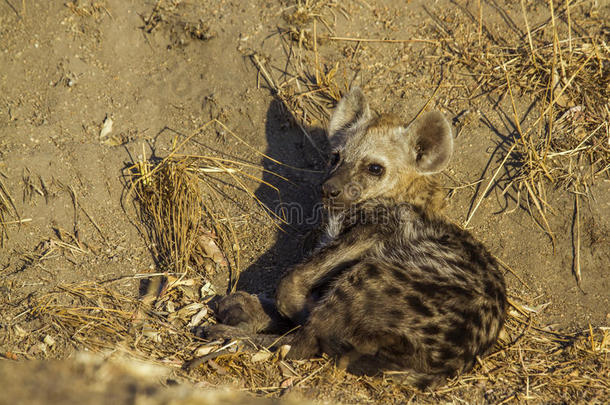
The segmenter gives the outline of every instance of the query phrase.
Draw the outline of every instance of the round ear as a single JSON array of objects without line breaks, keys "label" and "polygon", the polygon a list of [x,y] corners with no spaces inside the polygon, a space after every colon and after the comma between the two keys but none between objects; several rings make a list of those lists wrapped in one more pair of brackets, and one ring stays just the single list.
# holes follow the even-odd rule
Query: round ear
[{"label": "round ear", "polygon": [[430,174],[439,172],[447,166],[453,151],[453,138],[450,124],[440,112],[430,112],[421,117],[408,129],[409,135],[409,145],[415,156],[414,166],[419,173],[424,174]]},{"label": "round ear", "polygon": [[368,120],[371,116],[371,115],[368,103],[362,91],[359,87],[355,87],[345,96],[341,99],[331,116],[328,132],[329,139],[332,139],[338,132],[354,126],[360,121],[361,122]]}]

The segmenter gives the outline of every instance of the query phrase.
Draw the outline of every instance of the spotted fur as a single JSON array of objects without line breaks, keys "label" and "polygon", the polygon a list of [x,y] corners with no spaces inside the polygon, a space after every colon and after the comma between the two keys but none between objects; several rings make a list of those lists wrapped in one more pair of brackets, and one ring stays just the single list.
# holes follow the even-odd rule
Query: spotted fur
[{"label": "spotted fur", "polygon": [[278,284],[275,302],[262,304],[260,298],[241,292],[224,298],[220,305],[219,318],[223,323],[208,329],[208,337],[226,337],[249,336],[259,342],[268,342],[276,336],[256,334],[262,332],[273,332],[278,319],[287,319],[302,327],[285,339],[291,346],[288,358],[307,358],[323,352],[336,358],[339,365],[356,374],[375,375],[386,371],[419,388],[438,386],[448,378],[471,368],[477,356],[485,354],[496,341],[505,318],[506,297],[505,282],[496,262],[485,247],[464,230],[445,220],[439,212],[443,205],[443,197],[437,182],[432,175],[445,167],[452,153],[453,141],[449,124],[440,113],[429,113],[408,127],[402,126],[397,118],[387,115],[376,116],[372,114],[361,91],[356,88],[340,102],[330,122],[329,133],[333,154],[329,177],[322,187],[328,214],[318,246],[307,260],[289,270]]}]

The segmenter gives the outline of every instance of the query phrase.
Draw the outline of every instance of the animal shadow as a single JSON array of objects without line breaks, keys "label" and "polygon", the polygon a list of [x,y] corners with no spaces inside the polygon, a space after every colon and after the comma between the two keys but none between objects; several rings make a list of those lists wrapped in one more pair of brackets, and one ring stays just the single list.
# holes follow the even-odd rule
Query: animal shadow
[{"label": "animal shadow", "polygon": [[[328,146],[325,130],[320,128],[307,128],[315,145],[305,136],[282,101],[276,98],[271,102],[267,111],[265,130],[268,147],[264,154],[273,159],[264,158],[262,182],[254,194],[269,211],[284,219],[285,222],[276,221],[278,225],[275,244],[241,273],[236,289],[251,293],[271,296],[280,278],[289,267],[302,260],[307,250],[307,235],[315,227],[321,213],[320,200],[320,187],[325,174]],[[290,181],[283,180],[279,176],[284,177]],[[276,190],[264,183],[266,183],[278,189]]]}]

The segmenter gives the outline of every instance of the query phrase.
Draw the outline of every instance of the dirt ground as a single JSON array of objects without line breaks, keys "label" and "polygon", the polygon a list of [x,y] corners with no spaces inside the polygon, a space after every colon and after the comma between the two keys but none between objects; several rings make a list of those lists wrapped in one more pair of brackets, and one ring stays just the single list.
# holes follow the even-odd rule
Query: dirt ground
[{"label": "dirt ground", "polygon": [[[476,208],[478,200],[503,159],[514,129],[510,99],[489,93],[477,98],[465,97],[477,84],[468,76],[445,82],[434,92],[444,68],[438,57],[443,51],[428,43],[357,42],[333,38],[430,38],[439,22],[450,25],[462,10],[476,10],[477,1],[371,1],[321,2],[316,29],[320,38],[315,47],[297,55],[286,33],[299,22],[286,16],[299,4],[315,4],[314,0],[233,1],[229,0],[179,1],[128,0],[66,1],[3,0],[0,4],[0,178],[19,215],[4,218],[9,224],[0,255],[0,351],[22,359],[66,358],[80,348],[72,342],[43,342],[51,327],[27,311],[32,301],[69,283],[114,281],[111,287],[127,296],[138,297],[139,280],[134,275],[159,271],[154,254],[127,194],[126,170],[139,159],[167,156],[175,138],[180,141],[214,118],[228,127],[202,131],[188,147],[188,152],[225,157],[255,164],[253,174],[280,191],[249,178],[243,181],[260,203],[274,211],[282,203],[298,203],[309,213],[317,201],[321,170],[324,166],[324,118],[309,117],[303,130],[270,86],[258,63],[262,64],[276,83],[291,83],[290,65],[318,63],[327,72],[337,65],[335,79],[342,91],[355,84],[364,88],[375,110],[397,112],[407,123],[432,96],[428,109],[440,109],[455,125],[456,151],[442,181],[450,188],[447,215],[461,225],[475,211],[467,227],[513,270],[505,273],[511,298],[533,309],[540,324],[554,331],[577,331],[610,325],[610,184],[607,174],[591,182],[589,198],[580,198],[580,213],[576,224],[574,195],[559,187],[547,187],[548,221],[555,237],[555,246],[513,190],[503,193],[511,178],[507,169]],[[241,278],[237,287],[251,292],[272,292],[282,271],[302,257],[303,237],[312,225],[292,218],[283,232],[266,217],[254,198],[242,192],[234,192],[236,180],[221,173],[213,175],[228,196],[229,217],[239,236]],[[483,0],[487,29],[499,31],[511,30],[515,21],[521,26],[519,1]],[[591,29],[608,30],[609,8],[600,2],[578,2],[591,9]],[[549,18],[545,1],[526,1],[532,26]],[[526,112],[532,100],[528,94],[514,94],[524,127],[534,119]],[[209,275],[219,293],[227,291],[228,274]],[[574,273],[578,248],[582,280],[579,286]],[[112,120],[112,132],[100,138],[104,120]],[[261,157],[261,152],[291,167]],[[287,182],[269,172],[287,177]]]}]

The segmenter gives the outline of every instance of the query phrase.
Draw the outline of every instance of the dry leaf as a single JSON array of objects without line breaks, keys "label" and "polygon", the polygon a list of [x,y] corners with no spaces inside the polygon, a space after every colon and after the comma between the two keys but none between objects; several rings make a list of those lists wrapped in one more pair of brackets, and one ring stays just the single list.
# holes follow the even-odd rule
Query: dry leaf
[{"label": "dry leaf", "polygon": [[99,136],[100,141],[103,142],[105,141],[107,136],[112,132],[113,124],[113,120],[108,116],[106,116],[102,125]]},{"label": "dry leaf", "polygon": [[253,355],[251,359],[252,363],[262,362],[267,360],[272,356],[271,352],[265,350],[261,350]]},{"label": "dry leaf", "polygon": [[217,264],[224,267],[228,267],[228,262],[221,250],[219,248],[215,241],[216,238],[214,234],[211,233],[200,228],[199,244],[207,256],[208,256]]},{"label": "dry leaf", "polygon": [[281,345],[278,351],[279,353],[279,357],[280,359],[284,359],[288,353],[290,351],[291,347],[290,345]]},{"label": "dry leaf", "polygon": [[217,348],[218,348],[218,345],[204,345],[197,348],[194,353],[194,357],[201,357],[206,355],[210,353]]},{"label": "dry leaf", "polygon": [[196,302],[197,303],[192,303],[183,307],[176,312],[172,313],[168,316],[168,320],[171,321],[175,319],[180,319],[185,320],[189,318],[203,308],[204,304]]},{"label": "dry leaf", "polygon": [[203,320],[206,316],[208,312],[208,308],[207,307],[203,307],[200,311],[193,315],[190,321],[187,326],[191,328],[199,325]]}]

